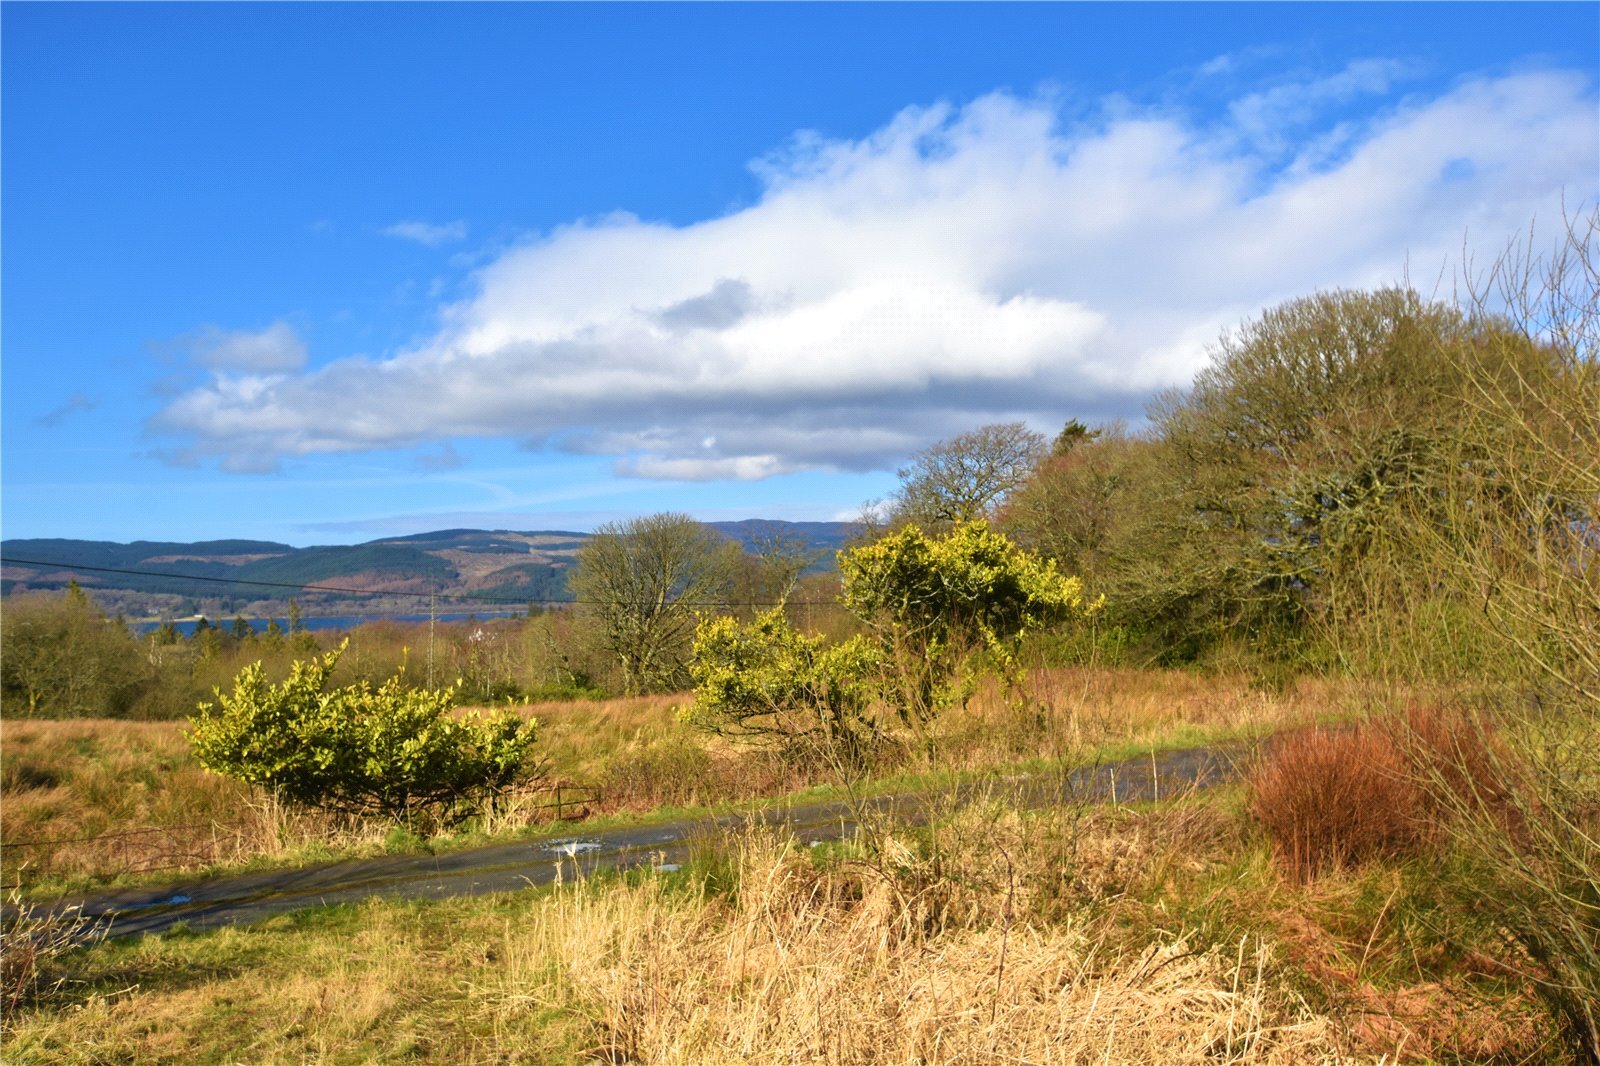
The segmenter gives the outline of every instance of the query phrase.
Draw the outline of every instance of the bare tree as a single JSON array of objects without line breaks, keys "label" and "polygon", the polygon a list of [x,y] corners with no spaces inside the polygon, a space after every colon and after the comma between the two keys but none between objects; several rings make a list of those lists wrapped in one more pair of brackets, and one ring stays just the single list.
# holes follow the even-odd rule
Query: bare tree
[{"label": "bare tree", "polygon": [[687,682],[686,662],[689,642],[696,623],[696,609],[720,603],[725,597],[739,553],[738,545],[682,513],[664,513],[604,525],[581,547],[569,585],[583,611],[595,619],[602,644],[618,658],[626,693],[675,688]]},{"label": "bare tree", "polygon": [[[1471,914],[1533,962],[1532,979],[1575,1063],[1600,1064],[1600,669],[1600,209],[1567,222],[1566,238],[1550,253],[1539,255],[1531,242],[1512,246],[1481,278],[1468,278],[1469,306],[1476,316],[1504,324],[1497,343],[1535,346],[1550,357],[1537,376],[1492,349],[1466,346],[1453,353],[1467,382],[1462,427],[1438,492],[1444,521],[1412,524],[1422,567],[1445,580],[1507,657],[1494,663],[1506,680],[1485,717],[1468,720],[1483,733],[1450,746],[1425,779],[1451,812],[1453,841],[1471,862],[1455,887]],[[1464,749],[1486,752],[1492,780],[1505,783],[1500,805],[1459,787]]]},{"label": "bare tree", "polygon": [[1028,479],[1047,450],[1047,439],[1020,422],[989,424],[938,443],[917,455],[909,466],[898,471],[902,487],[892,503],[896,519],[936,528],[988,518],[1004,497]]},{"label": "bare tree", "polygon": [[737,567],[733,597],[750,617],[760,612],[760,608],[784,605],[806,571],[827,553],[811,549],[804,539],[770,528],[757,533],[746,545]]}]

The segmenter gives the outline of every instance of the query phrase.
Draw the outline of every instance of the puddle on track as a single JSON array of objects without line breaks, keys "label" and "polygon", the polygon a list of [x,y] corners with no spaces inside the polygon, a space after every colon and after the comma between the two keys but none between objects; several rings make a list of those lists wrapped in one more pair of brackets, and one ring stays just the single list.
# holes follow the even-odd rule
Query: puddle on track
[{"label": "puddle on track", "polygon": [[600,842],[589,840],[565,840],[544,844],[542,850],[554,854],[570,858],[600,850],[604,847]]}]

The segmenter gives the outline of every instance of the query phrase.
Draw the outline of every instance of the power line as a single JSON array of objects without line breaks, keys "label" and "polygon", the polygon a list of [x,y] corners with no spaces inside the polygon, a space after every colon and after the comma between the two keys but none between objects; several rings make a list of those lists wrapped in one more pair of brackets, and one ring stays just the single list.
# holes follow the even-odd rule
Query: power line
[{"label": "power line", "polygon": [[[569,599],[545,597],[510,597],[474,596],[462,593],[444,594],[398,590],[360,589],[313,583],[298,583],[199,575],[189,575],[53,561],[0,557],[0,565],[35,566],[74,571],[157,578],[168,580],[336,593],[350,595],[384,596],[434,600],[439,599],[448,603],[485,605],[489,606],[535,604],[546,606],[571,604],[602,605],[620,601]],[[673,605],[695,607],[769,607],[786,605],[787,601],[681,601],[672,601]]]},{"label": "power line", "polygon": [[174,580],[292,589],[304,591],[324,591],[351,594],[370,594],[427,598],[432,594],[402,591],[383,592],[378,590],[346,588],[326,585],[267,581],[256,579],[230,578],[213,576],[189,575],[48,561],[4,557],[0,559],[0,565],[18,565],[39,566],[77,571],[160,578]]}]

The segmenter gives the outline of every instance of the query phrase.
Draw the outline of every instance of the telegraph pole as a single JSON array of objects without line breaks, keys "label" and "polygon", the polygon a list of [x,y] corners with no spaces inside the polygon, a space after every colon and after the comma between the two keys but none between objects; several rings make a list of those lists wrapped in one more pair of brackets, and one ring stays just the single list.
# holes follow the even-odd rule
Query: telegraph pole
[{"label": "telegraph pole", "polygon": [[427,665],[427,686],[430,692],[434,690],[435,631],[437,614],[436,607],[436,589],[430,591],[429,633],[428,640]]}]

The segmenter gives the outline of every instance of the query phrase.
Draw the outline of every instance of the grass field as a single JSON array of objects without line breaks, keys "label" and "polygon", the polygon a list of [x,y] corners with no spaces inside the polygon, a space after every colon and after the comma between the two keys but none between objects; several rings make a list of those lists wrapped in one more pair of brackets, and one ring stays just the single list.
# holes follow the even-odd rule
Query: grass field
[{"label": "grass field", "polygon": [[[416,844],[404,834],[311,813],[286,810],[261,791],[203,771],[189,753],[182,722],[8,720],[0,723],[0,836],[10,845],[0,859],[5,884],[46,892],[178,868],[223,868],[267,862],[300,862]],[[943,719],[935,757],[897,768],[901,783],[912,787],[921,775],[1041,767],[1072,758],[1124,756],[1154,749],[1254,738],[1297,724],[1352,717],[1371,706],[1376,697],[1354,686],[1308,681],[1286,693],[1261,692],[1241,679],[1206,677],[1178,671],[1079,669],[1036,670],[1030,680],[1032,701],[1022,710],[986,691]],[[548,778],[590,785],[601,797],[589,813],[611,815],[755,800],[836,782],[824,771],[793,766],[770,753],[726,743],[679,723],[675,712],[689,695],[535,704],[521,709],[543,723],[538,749]],[[466,840],[526,826],[534,811],[515,810],[467,829]]]}]

